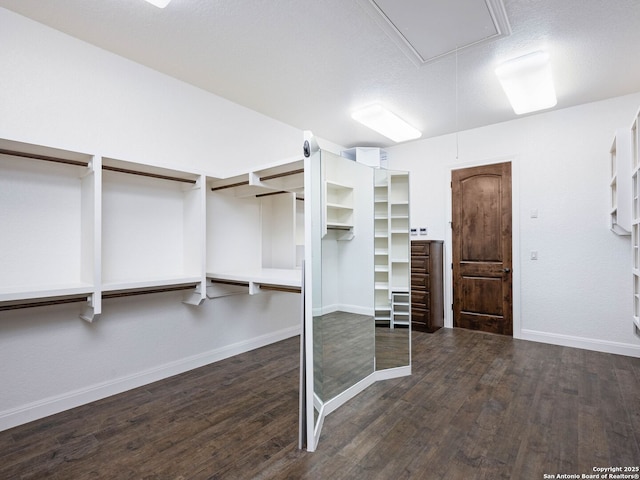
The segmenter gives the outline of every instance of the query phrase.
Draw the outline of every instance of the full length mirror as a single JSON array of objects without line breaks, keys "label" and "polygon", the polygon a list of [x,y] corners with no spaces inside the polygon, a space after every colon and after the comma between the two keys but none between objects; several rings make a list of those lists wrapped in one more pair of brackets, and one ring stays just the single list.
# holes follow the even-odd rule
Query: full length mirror
[{"label": "full length mirror", "polygon": [[315,451],[324,417],[377,380],[410,374],[410,339],[408,175],[402,172],[388,172],[318,149],[310,152],[305,164],[305,221],[308,234],[306,264],[312,267],[306,274],[304,345],[306,362],[306,425],[307,450]]}]

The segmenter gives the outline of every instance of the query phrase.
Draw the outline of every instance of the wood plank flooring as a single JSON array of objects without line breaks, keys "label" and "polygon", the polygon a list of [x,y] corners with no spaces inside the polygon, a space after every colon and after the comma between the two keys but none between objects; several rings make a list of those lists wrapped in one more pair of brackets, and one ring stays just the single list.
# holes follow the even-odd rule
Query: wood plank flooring
[{"label": "wood plank flooring", "polygon": [[640,359],[515,340],[511,338],[456,329],[442,329],[433,334],[413,332],[413,376],[377,383],[327,417],[317,452],[297,451],[298,359],[299,339],[295,338],[0,433],[0,479],[111,479],[180,480],[203,479],[519,479],[542,479],[544,474],[590,474],[595,466],[640,466]]}]

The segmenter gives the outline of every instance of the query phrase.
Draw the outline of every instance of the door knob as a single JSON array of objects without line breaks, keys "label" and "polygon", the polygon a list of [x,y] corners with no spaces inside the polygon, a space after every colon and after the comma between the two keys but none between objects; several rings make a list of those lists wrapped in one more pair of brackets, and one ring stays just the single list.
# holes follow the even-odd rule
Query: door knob
[{"label": "door knob", "polygon": [[503,269],[503,272],[506,273],[510,273],[511,269],[510,271],[510,268],[507,268]]}]

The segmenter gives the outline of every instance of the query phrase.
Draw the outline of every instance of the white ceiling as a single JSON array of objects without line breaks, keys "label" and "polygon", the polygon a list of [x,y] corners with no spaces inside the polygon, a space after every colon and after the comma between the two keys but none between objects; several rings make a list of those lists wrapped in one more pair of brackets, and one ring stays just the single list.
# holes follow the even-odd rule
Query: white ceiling
[{"label": "white ceiling", "polygon": [[[515,117],[493,72],[500,62],[540,49],[549,51],[558,97],[557,109],[640,91],[640,0],[503,0],[512,35],[463,49],[418,67],[385,32],[358,0],[174,0],[163,10],[139,0],[0,0],[0,6],[214,93],[300,129],[312,130],[316,135],[347,147],[392,145],[385,138],[353,122],[349,111],[378,101],[423,131],[423,138],[505,121]],[[459,7],[461,38],[470,19],[467,9]]]}]

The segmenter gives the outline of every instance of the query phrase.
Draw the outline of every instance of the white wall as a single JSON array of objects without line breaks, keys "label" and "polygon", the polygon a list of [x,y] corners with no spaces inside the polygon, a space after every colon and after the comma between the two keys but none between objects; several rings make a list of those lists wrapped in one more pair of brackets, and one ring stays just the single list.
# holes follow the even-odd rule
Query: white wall
[{"label": "white wall", "polygon": [[223,176],[301,154],[303,132],[204,91],[75,39],[4,9],[0,8],[0,60],[4,70],[0,78],[0,135],[4,138],[86,152],[126,160],[165,165],[185,165]]},{"label": "white wall", "polygon": [[[218,97],[91,46],[0,8],[0,128],[0,138],[44,145],[138,162],[195,169],[220,176],[299,155],[304,133]],[[115,393],[299,333],[300,315],[300,295],[276,292],[211,300],[196,308],[181,304],[182,294],[158,294],[104,301],[102,316],[91,325],[78,319],[79,307],[75,304],[0,312],[0,431],[11,426]]]},{"label": "white wall", "polygon": [[[531,116],[504,123],[462,132],[458,136],[458,158],[456,158],[456,135],[448,135],[388,148],[391,168],[409,170],[411,174],[411,227],[428,227],[428,238],[446,240],[447,266],[451,262],[450,204],[450,174],[452,168],[506,160],[513,160],[514,251],[514,336],[526,339],[640,356],[640,340],[634,333],[632,322],[631,248],[629,237],[619,237],[609,230],[609,153],[615,129],[629,126],[640,104],[640,93],[609,100]],[[538,251],[539,259],[535,261],[528,259],[532,250]],[[450,305],[450,279],[448,279],[446,305]],[[533,209],[538,210],[538,218],[530,218]]]}]

